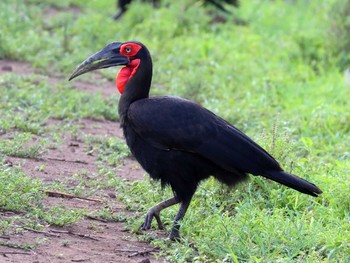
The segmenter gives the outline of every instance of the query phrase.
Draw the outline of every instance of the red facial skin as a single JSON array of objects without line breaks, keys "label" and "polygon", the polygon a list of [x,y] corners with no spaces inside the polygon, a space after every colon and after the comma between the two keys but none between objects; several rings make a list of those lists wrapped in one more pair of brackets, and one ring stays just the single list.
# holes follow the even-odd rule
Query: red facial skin
[{"label": "red facial skin", "polygon": [[121,94],[125,91],[124,90],[125,86],[128,81],[136,72],[140,64],[140,59],[133,59],[133,58],[139,51],[142,47],[139,45],[135,43],[124,43],[120,48],[120,53],[128,57],[130,61],[130,63],[121,69],[116,78],[116,84],[117,88]]}]

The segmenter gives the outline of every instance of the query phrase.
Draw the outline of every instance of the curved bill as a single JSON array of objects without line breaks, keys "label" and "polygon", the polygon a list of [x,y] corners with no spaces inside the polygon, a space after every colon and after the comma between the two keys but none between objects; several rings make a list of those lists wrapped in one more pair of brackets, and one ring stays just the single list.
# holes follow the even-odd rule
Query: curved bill
[{"label": "curved bill", "polygon": [[72,74],[69,79],[70,80],[78,76],[91,71],[99,69],[106,68],[114,66],[125,65],[129,64],[129,59],[125,56],[120,53],[120,46],[123,44],[119,42],[114,42],[109,44],[104,48],[98,52],[88,58],[79,65]]}]

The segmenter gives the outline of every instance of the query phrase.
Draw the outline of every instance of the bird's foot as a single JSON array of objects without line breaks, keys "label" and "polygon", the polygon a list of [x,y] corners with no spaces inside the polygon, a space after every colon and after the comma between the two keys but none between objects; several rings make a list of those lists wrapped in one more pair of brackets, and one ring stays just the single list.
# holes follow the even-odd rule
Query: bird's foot
[{"label": "bird's foot", "polygon": [[180,238],[179,229],[177,229],[174,227],[173,227],[170,233],[168,238],[173,241],[180,241]]},{"label": "bird's foot", "polygon": [[158,226],[159,229],[163,230],[164,228],[164,226],[161,221],[159,213],[161,211],[158,211],[153,208],[151,208],[147,213],[143,224],[141,225],[141,229],[144,230],[149,230],[151,228],[151,224],[154,216],[156,218]]}]

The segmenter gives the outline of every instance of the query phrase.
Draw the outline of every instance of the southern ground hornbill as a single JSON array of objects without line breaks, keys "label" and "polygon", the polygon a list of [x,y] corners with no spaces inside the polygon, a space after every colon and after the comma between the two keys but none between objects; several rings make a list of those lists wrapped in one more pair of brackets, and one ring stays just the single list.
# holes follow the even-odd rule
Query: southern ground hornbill
[{"label": "southern ground hornbill", "polygon": [[152,61],[148,49],[141,43],[135,41],[125,42],[113,42],[81,63],[72,74],[70,80],[80,75],[93,70],[123,65],[116,79],[116,84],[121,96],[119,102],[119,112],[121,125],[128,146],[137,160],[153,179],[160,180],[162,185],[170,185],[175,196],[149,209],[144,222],[141,227],[148,230],[154,217],[157,221],[159,228],[163,228],[159,215],[161,210],[180,202],[180,207],[169,237],[174,240],[179,237],[179,221],[183,218],[200,181],[211,176],[231,187],[246,179],[248,174],[259,175],[277,182],[309,195],[316,196],[322,192],[318,187],[311,183],[294,175],[286,173],[272,156],[239,130],[215,114],[195,103],[178,97],[161,96],[157,97],[149,97],[152,75]]},{"label": "southern ground hornbill", "polygon": [[[239,1],[237,0],[204,0],[204,3],[209,4],[226,13],[230,13],[229,12],[224,6],[224,4],[229,4],[238,7],[239,3]],[[113,19],[118,20],[127,10],[129,4],[131,4],[132,0],[117,0],[117,7],[118,11],[117,12],[113,17]],[[159,6],[160,2],[160,0],[153,0],[151,1],[147,1],[153,3],[153,6]]]}]

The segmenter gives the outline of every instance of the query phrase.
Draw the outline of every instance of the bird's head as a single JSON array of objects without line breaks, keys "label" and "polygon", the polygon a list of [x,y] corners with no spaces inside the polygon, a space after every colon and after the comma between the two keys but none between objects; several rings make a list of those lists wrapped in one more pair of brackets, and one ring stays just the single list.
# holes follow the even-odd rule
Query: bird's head
[{"label": "bird's head", "polygon": [[135,74],[139,67],[141,60],[142,56],[149,53],[148,52],[144,45],[138,42],[134,41],[127,42],[115,42],[111,43],[106,46],[101,50],[89,57],[85,60],[79,65],[77,67],[68,80],[71,80],[76,77],[83,74],[94,70],[116,66],[125,66],[120,71],[116,79],[116,84],[118,89],[120,93],[124,93],[124,88],[129,79]]}]

